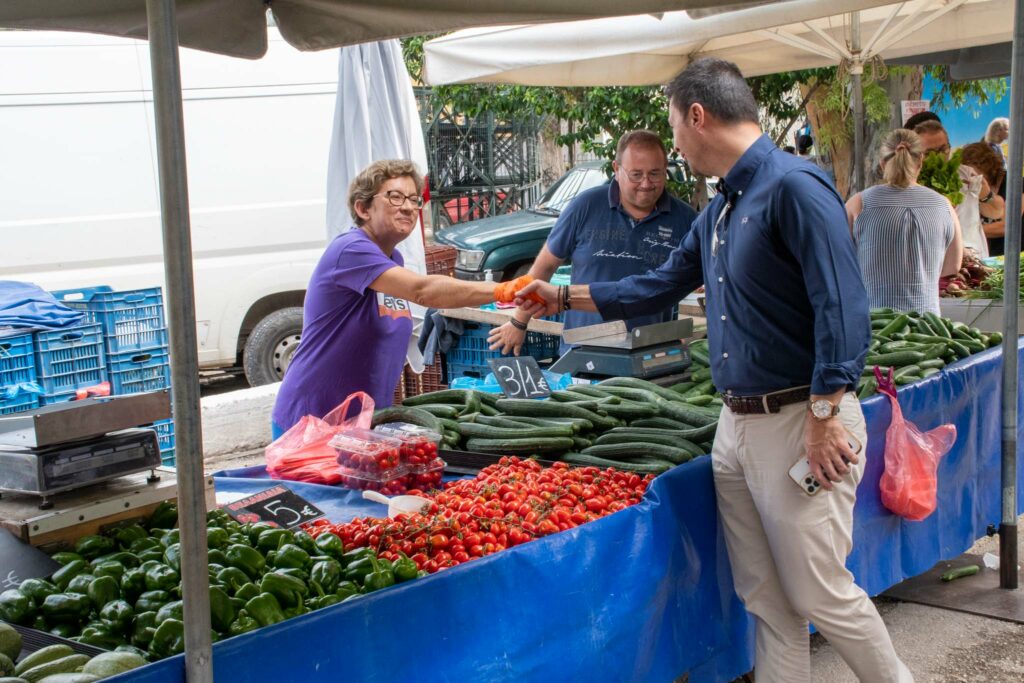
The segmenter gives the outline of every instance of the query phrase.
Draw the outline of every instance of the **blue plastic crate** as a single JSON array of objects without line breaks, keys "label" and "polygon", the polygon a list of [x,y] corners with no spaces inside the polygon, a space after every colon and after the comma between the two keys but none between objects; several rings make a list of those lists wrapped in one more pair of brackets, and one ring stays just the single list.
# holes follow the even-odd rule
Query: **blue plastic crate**
[{"label": "blue plastic crate", "polygon": [[108,371],[113,395],[131,394],[165,389],[170,386],[168,349],[162,348],[115,353],[108,355]]},{"label": "blue plastic crate", "polygon": [[36,377],[32,335],[29,333],[0,337],[0,391],[7,386],[35,381]]},{"label": "blue plastic crate", "polygon": [[174,420],[171,418],[153,424],[153,428],[157,434],[161,459],[163,465],[174,466],[176,462],[175,455],[175,441]]},{"label": "blue plastic crate", "polygon": [[108,285],[74,290],[63,290],[52,292],[53,296],[70,308],[83,311],[88,321],[102,324],[107,353],[118,353],[127,351],[166,347],[168,343],[161,287],[134,290],[113,291]]},{"label": "blue plastic crate", "polygon": [[107,379],[102,329],[99,324],[88,323],[60,330],[34,332],[33,341],[37,380],[44,392],[40,398],[40,406],[72,400],[78,390],[101,384]]},{"label": "blue plastic crate", "polygon": [[[446,355],[449,383],[455,378],[466,376],[480,378],[491,372],[488,359],[503,357],[500,352],[490,350],[487,340],[492,328],[488,325],[474,322],[465,322],[464,330],[456,346],[449,350]],[[558,335],[546,335],[534,332],[528,332],[520,355],[534,356],[538,361],[557,358],[560,341]]]},{"label": "blue plastic crate", "polygon": [[6,399],[0,398],[0,415],[10,414],[33,409],[39,407],[39,398],[37,394],[23,394],[18,395],[12,399]]}]

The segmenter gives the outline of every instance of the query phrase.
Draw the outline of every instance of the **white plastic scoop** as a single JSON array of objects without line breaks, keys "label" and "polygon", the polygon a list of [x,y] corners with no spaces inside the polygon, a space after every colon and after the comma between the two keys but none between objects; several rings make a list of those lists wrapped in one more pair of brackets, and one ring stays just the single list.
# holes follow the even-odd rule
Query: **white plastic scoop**
[{"label": "white plastic scoop", "polygon": [[388,506],[388,517],[393,518],[399,514],[414,514],[422,512],[425,508],[431,504],[430,500],[419,496],[411,495],[402,495],[391,497],[390,498],[376,491],[368,490],[364,490],[361,495],[365,499],[384,504]]}]

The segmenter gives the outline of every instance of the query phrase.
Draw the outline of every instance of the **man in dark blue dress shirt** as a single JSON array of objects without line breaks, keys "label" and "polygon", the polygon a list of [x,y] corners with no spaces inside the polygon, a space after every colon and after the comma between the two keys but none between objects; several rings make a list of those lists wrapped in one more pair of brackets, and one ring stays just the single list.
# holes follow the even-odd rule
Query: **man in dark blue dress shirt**
[{"label": "man in dark blue dress shirt", "polygon": [[[757,105],[738,68],[720,59],[702,59],[689,66],[667,88],[675,144],[695,172],[722,178],[719,194],[694,222],[693,228],[664,264],[650,272],[616,281],[560,288],[536,281],[522,291],[539,291],[548,307],[526,306],[535,316],[556,311],[567,298],[570,309],[596,310],[609,319],[632,316],[672,304],[703,283],[705,287],[712,376],[725,401],[712,454],[717,499],[737,592],[756,621],[755,665],[758,682],[798,683],[811,680],[807,622],[813,622],[863,682],[902,682],[914,680],[897,655],[876,608],[844,566],[852,545],[852,518],[856,489],[864,470],[863,456],[851,450],[848,434],[865,444],[866,430],[859,402],[852,391],[862,371],[870,333],[869,309],[841,199],[825,175],[815,166],[780,150],[759,130]],[[804,457],[824,488],[809,496],[787,474]]]}]

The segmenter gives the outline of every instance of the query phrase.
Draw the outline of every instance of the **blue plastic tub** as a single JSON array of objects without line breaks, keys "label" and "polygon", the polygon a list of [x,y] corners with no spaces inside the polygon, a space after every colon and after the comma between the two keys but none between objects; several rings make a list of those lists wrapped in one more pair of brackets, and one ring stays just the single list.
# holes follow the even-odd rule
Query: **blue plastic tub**
[{"label": "blue plastic tub", "polygon": [[161,287],[134,290],[114,291],[108,285],[72,290],[63,290],[52,292],[55,298],[70,308],[83,311],[88,321],[102,324],[106,352],[111,353],[166,347],[168,343]]},{"label": "blue plastic tub", "polygon": [[44,391],[39,400],[42,406],[72,400],[78,390],[98,385],[107,380],[102,329],[97,323],[87,323],[78,326],[52,331],[40,331],[33,334],[33,344],[37,381]]}]

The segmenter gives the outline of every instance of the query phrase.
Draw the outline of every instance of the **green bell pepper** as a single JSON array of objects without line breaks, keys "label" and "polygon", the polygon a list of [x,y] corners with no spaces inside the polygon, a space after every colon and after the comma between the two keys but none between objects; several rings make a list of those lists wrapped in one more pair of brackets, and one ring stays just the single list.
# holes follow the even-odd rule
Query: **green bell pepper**
[{"label": "green bell pepper", "polygon": [[63,551],[52,554],[51,558],[59,564],[63,566],[77,560],[84,560],[84,558],[73,552]]},{"label": "green bell pepper", "polygon": [[121,599],[108,602],[99,610],[99,617],[102,622],[109,625],[111,630],[121,634],[125,634],[131,626],[135,615],[134,610],[130,604]]},{"label": "green bell pepper", "polygon": [[341,596],[331,593],[307,601],[307,606],[313,610],[322,609],[331,605],[340,603],[344,600]]},{"label": "green bell pepper", "polygon": [[180,542],[180,529],[168,529],[159,538],[161,545],[165,548],[176,543]]},{"label": "green bell pepper", "polygon": [[90,564],[94,569],[101,564],[112,562],[124,565],[126,569],[140,565],[140,561],[135,554],[125,551],[118,551],[100,556],[91,560]]},{"label": "green bell pepper", "polygon": [[75,577],[85,572],[89,569],[88,563],[82,559],[72,560],[56,571],[51,577],[52,583],[62,590],[66,589],[71,580]]},{"label": "green bell pepper", "polygon": [[36,615],[33,619],[29,626],[34,629],[41,631],[47,631],[49,627],[45,619],[42,614],[37,611]]},{"label": "green bell pepper", "polygon": [[46,597],[40,608],[41,612],[49,623],[76,623],[84,621],[88,618],[93,606],[91,601],[87,595],[76,593],[57,593]]},{"label": "green bell pepper", "polygon": [[274,568],[273,573],[292,577],[300,580],[305,583],[309,581],[309,573],[302,569],[288,567],[283,568]]},{"label": "green bell pepper", "polygon": [[244,609],[247,600],[234,596],[229,598],[233,607],[235,614]]},{"label": "green bell pepper", "polygon": [[276,555],[273,560],[274,567],[281,568],[295,568],[302,569],[308,566],[309,562],[309,554],[300,547],[294,544],[286,543],[277,550]]},{"label": "green bell pepper", "polygon": [[88,594],[88,587],[96,577],[90,573],[85,574],[80,574],[71,580],[65,590],[65,592]]},{"label": "green bell pepper", "polygon": [[369,573],[373,571],[373,566],[369,557],[363,557],[351,562],[345,567],[343,574],[344,580],[351,581],[362,584]]},{"label": "green bell pepper", "polygon": [[375,552],[370,547],[360,547],[345,552],[342,557],[342,562],[346,567],[353,563],[371,556],[375,556]]},{"label": "green bell pepper", "polygon": [[117,562],[104,562],[94,566],[93,573],[96,577],[106,576],[114,578],[119,583],[127,569],[124,564]]},{"label": "green bell pepper", "polygon": [[357,583],[346,580],[340,583],[336,589],[335,594],[344,600],[350,597],[362,594],[362,591]]},{"label": "green bell pepper", "polygon": [[211,614],[211,625],[214,630],[220,632],[227,632],[236,617],[236,611],[235,607],[227,593],[219,588],[210,586],[209,590]]},{"label": "green bell pepper", "polygon": [[184,651],[185,639],[183,622],[177,619],[169,619],[159,624],[154,633],[149,646],[149,651],[154,657],[162,658],[179,654]]},{"label": "green bell pepper", "polygon": [[342,540],[338,536],[331,532],[324,532],[317,537],[315,541],[316,546],[320,554],[327,555],[337,560],[341,560],[344,554],[344,546]]},{"label": "green bell pepper", "polygon": [[247,602],[245,611],[263,627],[285,620],[285,617],[280,605],[274,595],[267,593],[262,593]]},{"label": "green bell pepper", "polygon": [[294,607],[282,610],[285,617],[285,619],[290,619],[310,612],[309,608],[303,603],[301,603]]},{"label": "green bell pepper", "polygon": [[147,591],[159,590],[170,591],[174,589],[180,581],[180,577],[177,571],[165,565],[158,565],[147,568],[145,575],[145,583]]},{"label": "green bell pepper", "polygon": [[156,612],[161,607],[170,600],[170,596],[166,591],[160,590],[143,592],[136,601],[134,607],[136,612],[139,613],[150,611]]},{"label": "green bell pepper", "polygon": [[13,623],[26,625],[32,621],[35,615],[36,606],[32,598],[27,596],[17,589],[9,589],[0,593],[0,619]]},{"label": "green bell pepper", "polygon": [[42,579],[34,578],[24,580],[17,589],[24,595],[31,599],[36,606],[40,605],[46,596],[59,592],[57,586],[50,582]]},{"label": "green bell pepper", "polygon": [[229,636],[235,636],[244,633],[256,630],[260,627],[260,623],[251,617],[245,609],[241,609],[238,613],[237,617],[231,624],[228,630]]},{"label": "green bell pepper", "polygon": [[147,537],[134,541],[128,549],[128,552],[136,555],[145,550],[157,548],[162,548],[162,546],[157,538],[147,536]]},{"label": "green bell pepper", "polygon": [[181,550],[180,543],[174,543],[166,547],[163,556],[165,564],[178,573],[180,573],[181,567]]},{"label": "green bell pepper", "polygon": [[157,612],[157,622],[160,623],[167,619],[175,619],[183,621],[183,600],[176,600],[164,604]]},{"label": "green bell pepper", "polygon": [[147,612],[137,613],[133,624],[131,641],[134,646],[141,648],[147,648],[152,640],[157,624],[155,611],[145,611]]},{"label": "green bell pepper", "polygon": [[309,555],[315,555],[320,553],[313,538],[306,532],[302,530],[294,531],[294,540],[291,542],[305,551]]},{"label": "green bell pepper", "polygon": [[240,586],[250,582],[250,579],[247,573],[233,566],[227,566],[217,573],[216,578],[218,582],[228,587],[232,592],[237,591]]},{"label": "green bell pepper", "polygon": [[75,552],[86,559],[92,559],[112,552],[116,550],[116,544],[114,540],[108,537],[96,535],[89,535],[78,540],[75,545]]},{"label": "green bell pepper", "polygon": [[168,501],[163,501],[154,510],[147,521],[146,525],[148,529],[169,529],[175,526],[178,520],[178,512],[177,505]]},{"label": "green bell pepper", "polygon": [[124,637],[105,624],[98,622],[94,622],[87,625],[75,639],[79,642],[91,645],[108,650],[112,650],[119,645],[124,644]]},{"label": "green bell pepper", "polygon": [[143,527],[138,524],[133,524],[117,528],[112,534],[117,544],[123,549],[128,549],[136,541],[148,537],[148,533]]},{"label": "green bell pepper", "polygon": [[214,548],[208,550],[208,563],[224,566],[228,566],[229,563],[226,555],[222,550]]},{"label": "green bell pepper", "polygon": [[242,545],[251,546],[252,545],[247,535],[241,532],[229,533],[229,544],[238,544]]},{"label": "green bell pepper", "polygon": [[395,577],[391,565],[374,557],[370,559],[373,569],[366,577],[363,584],[367,591],[374,591],[394,585],[395,581]]},{"label": "green bell pepper", "polygon": [[209,550],[222,548],[228,545],[229,534],[224,528],[213,526],[211,527],[207,527],[207,544]]},{"label": "green bell pepper", "polygon": [[247,601],[260,593],[259,589],[254,583],[248,582],[238,587],[234,593],[234,597],[238,598],[244,601]]},{"label": "green bell pepper", "polygon": [[222,527],[227,522],[232,521],[230,516],[226,511],[221,508],[215,508],[208,511],[206,515],[206,522],[208,526]]},{"label": "green bell pepper", "polygon": [[87,594],[92,602],[96,610],[100,610],[107,603],[121,598],[119,582],[114,578],[110,576],[99,576],[90,583],[87,590]]},{"label": "green bell pepper", "polygon": [[51,634],[65,639],[69,639],[80,633],[81,629],[80,625],[76,623],[59,623],[54,625],[48,630]]},{"label": "green bell pepper", "polygon": [[225,552],[229,565],[238,568],[247,574],[250,579],[257,579],[262,573],[266,566],[266,561],[263,555],[258,551],[251,547],[239,544],[233,544],[228,546]]},{"label": "green bell pepper", "polygon": [[281,546],[287,543],[291,543],[293,538],[293,533],[286,529],[276,528],[272,528],[261,531],[255,544],[257,549],[265,553],[276,550]]},{"label": "green bell pepper", "polygon": [[393,565],[393,570],[395,581],[400,582],[408,581],[417,578],[419,569],[414,561],[412,561],[405,553],[400,553],[400,559],[396,560]]},{"label": "green bell pepper", "polygon": [[120,582],[122,594],[125,600],[134,603],[142,593],[146,591],[145,582],[145,570],[138,568],[133,568],[126,571],[122,577]]},{"label": "green bell pepper", "polygon": [[339,562],[332,559],[320,561],[313,565],[310,574],[310,581],[319,584],[326,593],[333,593],[336,589],[342,578],[342,568]]},{"label": "green bell pepper", "polygon": [[261,592],[273,595],[282,607],[291,608],[301,603],[308,593],[308,587],[300,580],[296,578],[271,572],[264,575],[259,586]]},{"label": "green bell pepper", "polygon": [[250,545],[255,547],[262,532],[268,529],[276,529],[280,527],[264,522],[256,522],[258,523],[247,524],[242,527],[242,532],[248,537]]},{"label": "green bell pepper", "polygon": [[163,547],[159,545],[158,546],[146,549],[138,553],[137,557],[141,563],[152,562],[162,563],[163,557]]}]

